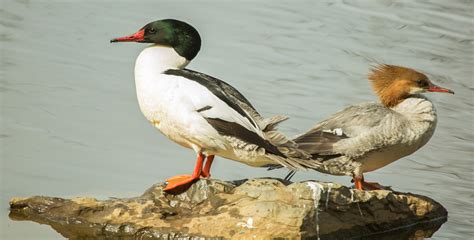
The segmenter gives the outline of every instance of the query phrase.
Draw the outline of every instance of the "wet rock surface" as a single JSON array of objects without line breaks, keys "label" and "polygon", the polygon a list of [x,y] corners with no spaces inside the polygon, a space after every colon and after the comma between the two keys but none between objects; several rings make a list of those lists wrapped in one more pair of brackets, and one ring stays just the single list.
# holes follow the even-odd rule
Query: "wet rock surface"
[{"label": "wet rock surface", "polygon": [[337,184],[310,181],[291,183],[276,179],[257,179],[229,182],[201,179],[190,187],[187,191],[177,195],[168,194],[163,191],[164,184],[155,184],[139,197],[119,199],[98,200],[91,198],[78,198],[68,199],[38,196],[27,198],[15,198],[10,201],[11,218],[17,220],[29,220],[49,225],[65,237],[75,239],[120,237],[124,239],[132,238],[149,239],[196,239],[202,237],[208,239],[273,239],[277,238],[304,239],[354,239],[371,237],[375,239],[400,239],[430,237],[447,219],[447,210],[432,199],[419,195],[381,190],[377,191],[364,191],[354,190]]}]

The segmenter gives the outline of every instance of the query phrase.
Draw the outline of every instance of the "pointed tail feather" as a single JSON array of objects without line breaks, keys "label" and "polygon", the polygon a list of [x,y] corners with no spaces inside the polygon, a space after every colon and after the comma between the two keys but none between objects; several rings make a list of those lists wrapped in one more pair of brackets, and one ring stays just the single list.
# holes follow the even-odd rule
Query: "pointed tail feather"
[{"label": "pointed tail feather", "polygon": [[277,125],[289,118],[286,116],[279,115],[271,118],[261,120],[264,127],[264,134],[266,139],[272,144],[277,147],[280,152],[284,154],[287,158],[272,155],[271,158],[281,166],[275,165],[271,166],[268,170],[276,169],[281,167],[285,167],[291,170],[303,170],[312,169],[325,172],[325,168],[320,159],[314,158],[313,152],[317,149],[319,154],[323,148],[328,148],[327,145],[329,141],[321,139],[320,135],[329,139],[333,134],[327,133],[317,133],[310,131],[293,139],[288,138],[277,130]]},{"label": "pointed tail feather", "polygon": [[298,144],[293,141],[277,130],[277,125],[282,122],[288,119],[288,117],[281,115],[262,120],[264,127],[264,135],[267,140],[275,146],[286,156],[290,158],[299,159],[310,159],[312,155],[298,148]]}]

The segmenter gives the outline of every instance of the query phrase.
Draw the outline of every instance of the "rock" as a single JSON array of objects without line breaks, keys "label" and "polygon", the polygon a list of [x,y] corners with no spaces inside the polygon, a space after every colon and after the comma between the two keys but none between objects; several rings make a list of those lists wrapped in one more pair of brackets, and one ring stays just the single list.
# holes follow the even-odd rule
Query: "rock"
[{"label": "rock", "polygon": [[[434,200],[419,195],[381,190],[377,191],[367,191],[353,190],[337,184],[311,181],[291,183],[276,179],[254,179],[246,181],[227,182],[201,179],[190,187],[187,191],[177,195],[164,193],[162,184],[155,184],[139,197],[119,199],[99,200],[91,198],[78,198],[68,199],[37,196],[29,198],[15,198],[10,201],[11,218],[17,220],[30,220],[50,225],[57,231],[67,238],[88,238],[95,237],[104,238],[113,237],[149,239],[196,239],[200,238],[213,239],[272,239],[279,238],[328,239],[361,238],[371,235],[385,233],[376,239],[395,239],[417,237],[429,237],[447,220],[447,210]],[[386,234],[386,231],[396,231],[396,233]]]}]

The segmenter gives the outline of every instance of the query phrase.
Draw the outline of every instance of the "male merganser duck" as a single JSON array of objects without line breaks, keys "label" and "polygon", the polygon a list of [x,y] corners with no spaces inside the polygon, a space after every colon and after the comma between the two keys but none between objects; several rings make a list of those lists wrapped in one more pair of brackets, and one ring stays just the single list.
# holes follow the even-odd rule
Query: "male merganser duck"
[{"label": "male merganser duck", "polygon": [[[291,169],[302,169],[302,164],[312,156],[296,148],[296,144],[275,130],[277,124],[288,118],[284,116],[278,116],[268,119],[262,118],[249,101],[232,86],[216,78],[185,68],[188,63],[197,55],[200,49],[201,39],[196,29],[184,22],[172,19],[166,19],[149,23],[134,34],[114,39],[110,42],[138,42],[151,44],[140,53],[135,63],[135,78],[137,95],[140,108],[145,117],[167,137],[184,147],[193,149],[197,155],[197,162],[192,175],[182,175],[167,179],[166,191],[182,189],[201,177],[209,177],[211,165],[215,155],[241,162],[251,166],[262,167],[270,165],[282,165]],[[202,165],[207,155],[207,161]]]},{"label": "male merganser duck", "polygon": [[[333,115],[315,126],[306,133],[294,139],[301,149],[311,153],[315,160],[322,164],[315,170],[335,175],[351,175],[356,189],[380,189],[385,187],[376,183],[364,182],[363,173],[373,171],[389,164],[403,157],[413,153],[427,143],[435,131],[436,123],[436,112],[432,102],[420,94],[426,92],[442,92],[455,94],[451,90],[437,86],[430,81],[426,75],[409,68],[391,65],[381,65],[371,70],[369,77],[373,88],[382,103],[365,103],[351,106]],[[292,177],[295,171],[290,171],[287,180]]]}]

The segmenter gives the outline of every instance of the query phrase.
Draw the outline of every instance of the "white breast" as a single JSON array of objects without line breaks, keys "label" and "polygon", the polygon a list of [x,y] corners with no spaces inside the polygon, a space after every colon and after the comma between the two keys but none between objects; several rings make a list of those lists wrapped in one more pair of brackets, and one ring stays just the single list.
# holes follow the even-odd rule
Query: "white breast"
[{"label": "white breast", "polygon": [[177,54],[173,48],[154,45],[144,49],[137,58],[135,66],[135,82],[138,101],[141,109],[146,118],[150,121],[160,121],[161,112],[165,110],[166,104],[170,97],[168,93],[178,86],[173,86],[173,81],[167,81],[166,76],[162,73],[169,69],[179,69],[184,67],[189,63],[186,59]]},{"label": "white breast", "polygon": [[[206,118],[217,118],[238,124],[259,135],[263,135],[262,131],[251,124],[249,120],[234,109],[228,106],[226,102],[216,96],[206,87],[195,81],[180,76],[165,74],[166,69],[183,69],[188,63],[186,59],[180,56],[172,48],[153,46],[142,51],[137,59],[135,69],[135,76],[137,96],[140,108],[145,117],[168,138],[181,145],[202,153],[217,155],[254,166],[266,165],[274,162],[265,155],[265,151],[259,151],[255,145],[245,143],[235,138],[221,135],[207,122]],[[205,107],[206,111],[197,111]]]},{"label": "white breast", "polygon": [[399,117],[405,120],[405,124],[397,125],[392,129],[388,130],[388,132],[393,132],[393,135],[398,135],[399,139],[396,143],[369,153],[360,160],[362,163],[362,172],[367,172],[372,171],[387,165],[401,158],[413,153],[426,144],[432,136],[435,130],[437,121],[436,118],[436,112],[432,103],[424,97],[418,96],[413,98],[409,98],[391,109],[401,114]]},{"label": "white breast", "polygon": [[[217,118],[238,124],[252,130],[252,126],[249,121],[217,97],[207,88],[195,81],[179,76],[164,74],[165,70],[182,68],[189,62],[177,54],[172,48],[151,47],[144,50],[137,59],[135,69],[135,76],[137,96],[141,111],[148,120],[166,136],[177,143],[185,147],[192,148],[196,151],[203,151],[219,155],[236,160],[243,160],[232,150],[233,142],[222,136],[209,124],[205,118]],[[196,111],[207,106],[211,108],[203,112]]]},{"label": "white breast", "polygon": [[137,97],[141,111],[147,119],[165,135],[179,144],[189,148],[193,148],[192,144],[183,135],[180,128],[185,127],[174,121],[175,118],[181,119],[179,116],[186,116],[187,109],[182,107],[186,105],[181,102],[179,92],[175,90],[180,88],[179,82],[172,81],[172,77],[162,73],[169,69],[180,69],[185,67],[189,62],[185,58],[180,56],[173,48],[155,45],[143,50],[137,58],[135,66],[135,78]]}]

